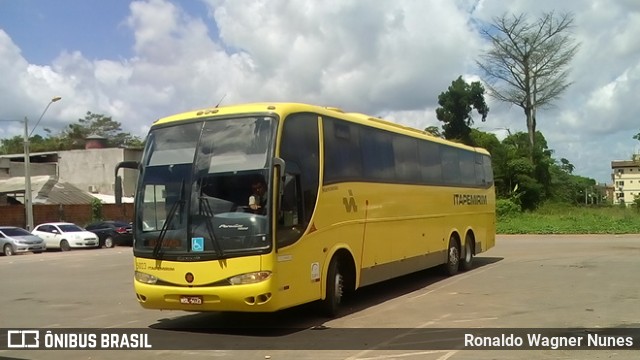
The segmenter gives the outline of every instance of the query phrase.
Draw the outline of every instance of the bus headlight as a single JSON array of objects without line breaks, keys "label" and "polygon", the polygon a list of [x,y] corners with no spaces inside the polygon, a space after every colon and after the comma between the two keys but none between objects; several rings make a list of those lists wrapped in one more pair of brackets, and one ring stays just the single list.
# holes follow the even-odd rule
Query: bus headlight
[{"label": "bus headlight", "polygon": [[140,282],[147,284],[154,284],[159,280],[155,276],[148,274],[136,271],[135,272],[135,279]]},{"label": "bus headlight", "polygon": [[237,285],[257,283],[269,279],[272,273],[269,271],[261,271],[259,272],[255,272],[243,274],[232,277],[227,280],[233,285]]}]

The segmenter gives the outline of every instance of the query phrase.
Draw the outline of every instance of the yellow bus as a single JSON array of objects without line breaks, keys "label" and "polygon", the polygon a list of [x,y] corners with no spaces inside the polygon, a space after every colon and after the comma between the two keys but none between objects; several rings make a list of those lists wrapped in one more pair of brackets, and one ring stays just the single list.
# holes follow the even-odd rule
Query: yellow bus
[{"label": "yellow bus", "polygon": [[[370,284],[439,265],[453,276],[459,268],[470,269],[475,255],[495,245],[495,197],[490,155],[486,150],[450,142],[424,132],[362,114],[344,112],[340,109],[293,103],[258,103],[196,110],[156,120],[148,133],[141,162],[123,162],[116,167],[116,193],[119,198],[118,168],[137,168],[140,172],[135,199],[134,240],[135,294],[143,308],[200,311],[270,312],[316,301],[327,315],[336,316],[344,294]],[[258,210],[254,190],[265,185],[263,206]]]}]

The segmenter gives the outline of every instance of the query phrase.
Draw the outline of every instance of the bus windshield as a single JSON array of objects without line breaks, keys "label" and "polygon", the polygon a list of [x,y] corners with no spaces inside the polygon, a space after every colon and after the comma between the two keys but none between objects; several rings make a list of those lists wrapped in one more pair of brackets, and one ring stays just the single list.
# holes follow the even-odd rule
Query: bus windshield
[{"label": "bus windshield", "polygon": [[[268,183],[276,123],[272,117],[253,116],[247,117],[182,123],[177,125],[152,129],[146,141],[136,205],[137,213],[134,250],[137,256],[171,259],[209,260],[249,254],[268,252],[271,246],[269,224],[270,212],[266,202],[269,198]],[[257,205],[251,189],[260,183],[267,191],[262,192]]]}]

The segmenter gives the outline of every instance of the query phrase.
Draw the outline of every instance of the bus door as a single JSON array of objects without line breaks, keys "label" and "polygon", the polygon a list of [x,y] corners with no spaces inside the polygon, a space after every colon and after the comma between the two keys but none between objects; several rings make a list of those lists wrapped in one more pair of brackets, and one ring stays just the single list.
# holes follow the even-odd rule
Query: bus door
[{"label": "bus door", "polygon": [[280,174],[279,189],[275,192],[278,197],[275,208],[277,263],[276,267],[280,299],[287,302],[284,306],[293,305],[317,299],[320,293],[321,262],[323,258],[322,244],[313,230],[312,219],[318,193],[319,179],[319,154],[318,121],[317,115],[308,113],[291,114],[285,119],[280,144],[280,157],[284,162],[284,173]]}]

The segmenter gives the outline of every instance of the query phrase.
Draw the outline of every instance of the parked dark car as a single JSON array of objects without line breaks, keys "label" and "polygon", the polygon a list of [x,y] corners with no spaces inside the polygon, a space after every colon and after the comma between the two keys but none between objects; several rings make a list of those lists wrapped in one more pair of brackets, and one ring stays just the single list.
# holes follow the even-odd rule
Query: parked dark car
[{"label": "parked dark car", "polygon": [[111,248],[117,245],[124,245],[131,246],[133,241],[132,231],[132,227],[130,223],[119,221],[102,221],[89,224],[85,229],[98,235],[100,246]]}]

